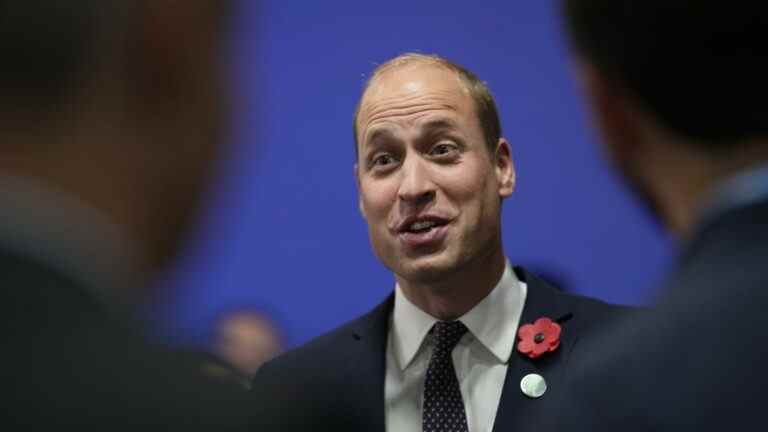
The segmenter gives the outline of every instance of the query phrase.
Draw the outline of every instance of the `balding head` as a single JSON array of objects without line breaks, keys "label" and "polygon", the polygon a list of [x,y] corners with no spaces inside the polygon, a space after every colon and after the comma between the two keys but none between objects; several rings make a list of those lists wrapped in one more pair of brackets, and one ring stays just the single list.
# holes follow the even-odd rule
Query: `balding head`
[{"label": "balding head", "polygon": [[366,97],[371,91],[376,91],[375,87],[381,78],[409,67],[432,67],[449,71],[455,75],[460,85],[459,89],[468,95],[474,103],[474,108],[484,134],[489,151],[493,152],[502,133],[497,106],[488,86],[473,73],[465,68],[444,58],[437,55],[427,55],[415,53],[406,53],[389,60],[376,68],[364,88],[363,93],[356,109],[353,121],[353,132],[356,156],[359,152],[359,128],[358,124],[361,108]]}]

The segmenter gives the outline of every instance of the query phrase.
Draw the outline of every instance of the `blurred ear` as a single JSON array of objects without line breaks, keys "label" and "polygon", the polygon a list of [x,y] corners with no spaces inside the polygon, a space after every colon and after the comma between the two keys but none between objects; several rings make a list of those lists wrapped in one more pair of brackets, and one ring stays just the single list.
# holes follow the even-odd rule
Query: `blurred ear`
[{"label": "blurred ear", "polygon": [[592,119],[609,157],[620,166],[625,166],[635,158],[637,152],[641,149],[643,144],[641,127],[636,109],[635,99],[630,96],[625,87],[615,80],[610,78],[590,63],[580,61],[577,65],[577,75],[591,110]]},{"label": "blurred ear", "polygon": [[516,183],[516,173],[511,155],[510,145],[506,139],[502,137],[499,140],[496,148],[494,161],[496,174],[499,187],[499,194],[501,198],[509,197],[514,191]]},{"label": "blurred ear", "polygon": [[364,208],[362,200],[361,188],[359,172],[359,167],[357,163],[355,163],[353,168],[355,180],[357,188],[358,194],[358,204],[359,210],[363,218],[367,220],[367,217]]}]

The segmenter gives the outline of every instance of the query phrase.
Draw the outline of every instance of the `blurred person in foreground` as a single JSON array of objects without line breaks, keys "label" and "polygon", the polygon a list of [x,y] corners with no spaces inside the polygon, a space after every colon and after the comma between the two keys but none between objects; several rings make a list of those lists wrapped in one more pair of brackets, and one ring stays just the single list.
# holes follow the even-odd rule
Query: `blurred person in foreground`
[{"label": "blurred person in foreground", "polygon": [[225,314],[218,320],[215,330],[214,350],[217,355],[233,367],[246,379],[250,381],[262,364],[278,355],[283,349],[283,340],[275,325],[266,315],[255,310],[247,309],[239,309]]},{"label": "blurred person in foreground", "polygon": [[669,232],[680,240],[681,252],[652,313],[609,328],[603,338],[593,340],[573,361],[576,367],[561,411],[560,430],[659,430],[682,431],[764,429],[768,355],[765,333],[768,323],[768,87],[768,7],[764,2],[696,0],[565,0],[565,16],[576,56],[577,68],[606,150],[620,172]]},{"label": "blurred person in foreground", "polygon": [[0,0],[0,52],[4,61],[0,71],[0,314],[2,323],[0,430],[6,431],[70,426],[97,430],[193,430],[211,428],[225,431],[240,423],[240,394],[206,379],[167,352],[147,345],[128,317],[131,304],[137,304],[151,280],[171,262],[189,228],[218,154],[225,103],[220,86],[226,2],[197,0],[180,2],[151,0],[69,0],[65,2],[34,0]]},{"label": "blurred person in foreground", "polygon": [[502,201],[513,193],[516,179],[509,142],[502,136],[496,105],[487,86],[469,71],[436,55],[405,54],[378,66],[365,88],[354,121],[357,181],[360,209],[368,225],[371,246],[382,263],[393,272],[396,283],[392,294],[371,312],[323,336],[264,365],[254,380],[254,390],[264,394],[263,405],[277,413],[265,430],[406,431],[480,431],[505,430],[517,418],[528,418],[528,430],[536,430],[541,419],[528,414],[535,406],[548,406],[559,392],[572,353],[593,329],[626,309],[582,297],[562,293],[524,269],[511,266],[504,253],[501,237]]}]

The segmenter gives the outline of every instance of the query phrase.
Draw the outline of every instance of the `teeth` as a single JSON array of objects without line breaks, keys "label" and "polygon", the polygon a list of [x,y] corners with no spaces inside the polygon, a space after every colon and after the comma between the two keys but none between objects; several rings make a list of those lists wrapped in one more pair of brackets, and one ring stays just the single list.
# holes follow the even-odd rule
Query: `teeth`
[{"label": "teeth", "polygon": [[410,230],[415,231],[425,230],[426,229],[431,228],[436,225],[436,223],[432,221],[421,221],[413,223],[410,227]]}]

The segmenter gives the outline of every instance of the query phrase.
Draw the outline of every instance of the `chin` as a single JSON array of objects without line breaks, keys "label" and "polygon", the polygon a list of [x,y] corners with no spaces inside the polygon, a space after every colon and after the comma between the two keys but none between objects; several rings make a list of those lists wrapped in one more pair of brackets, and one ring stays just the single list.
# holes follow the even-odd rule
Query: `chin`
[{"label": "chin", "polygon": [[398,271],[399,276],[407,280],[421,282],[432,282],[439,281],[449,276],[456,270],[458,263],[444,252],[416,258],[402,258],[399,260]]}]

